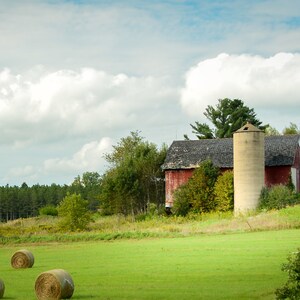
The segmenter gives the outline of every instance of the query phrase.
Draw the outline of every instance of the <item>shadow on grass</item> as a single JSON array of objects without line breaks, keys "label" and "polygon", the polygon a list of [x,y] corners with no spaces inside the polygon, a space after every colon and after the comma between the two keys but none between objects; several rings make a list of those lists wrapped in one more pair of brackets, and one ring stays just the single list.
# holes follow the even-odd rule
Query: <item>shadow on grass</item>
[{"label": "shadow on grass", "polygon": [[74,296],[72,296],[72,299],[96,299],[97,297],[98,296],[87,295],[83,295],[77,294]]}]

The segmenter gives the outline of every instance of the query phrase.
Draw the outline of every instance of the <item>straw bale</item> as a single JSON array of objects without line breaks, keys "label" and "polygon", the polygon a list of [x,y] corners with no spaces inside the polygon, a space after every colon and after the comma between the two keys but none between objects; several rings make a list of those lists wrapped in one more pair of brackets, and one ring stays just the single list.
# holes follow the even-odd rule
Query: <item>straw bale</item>
[{"label": "straw bale", "polygon": [[0,279],[0,298],[3,298],[4,293],[5,289],[5,285],[2,279]]},{"label": "straw bale", "polygon": [[34,258],[33,254],[29,251],[25,249],[23,249],[15,252],[11,258],[11,263],[12,267],[17,269],[20,268],[30,268],[33,266],[34,262]]},{"label": "straw bale", "polygon": [[72,297],[74,290],[74,283],[71,277],[68,272],[62,269],[55,269],[53,270],[47,271],[40,274],[37,278],[35,282],[35,292],[38,300],[50,300],[67,299]]}]

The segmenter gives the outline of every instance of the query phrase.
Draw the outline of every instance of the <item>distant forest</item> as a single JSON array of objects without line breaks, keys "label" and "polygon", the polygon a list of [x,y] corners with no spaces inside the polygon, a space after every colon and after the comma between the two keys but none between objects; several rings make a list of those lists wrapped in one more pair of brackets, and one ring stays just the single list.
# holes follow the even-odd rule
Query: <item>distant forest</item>
[{"label": "distant forest", "polygon": [[75,178],[72,184],[68,185],[60,185],[56,184],[46,185],[42,185],[36,184],[30,187],[25,182],[20,186],[10,186],[8,185],[0,187],[0,221],[6,221],[21,218],[26,218],[36,216],[39,214],[39,209],[48,205],[57,206],[68,193],[72,194],[74,193],[81,194],[89,203],[90,210],[96,210],[99,205],[99,199],[101,178],[99,174],[95,172],[88,172]]}]

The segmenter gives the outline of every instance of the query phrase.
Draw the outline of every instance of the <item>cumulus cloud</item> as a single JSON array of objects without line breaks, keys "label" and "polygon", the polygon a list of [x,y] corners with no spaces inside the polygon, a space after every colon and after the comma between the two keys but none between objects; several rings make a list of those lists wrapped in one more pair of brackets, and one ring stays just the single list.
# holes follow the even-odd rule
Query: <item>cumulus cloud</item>
[{"label": "cumulus cloud", "polygon": [[104,155],[110,151],[112,147],[112,139],[106,137],[98,141],[93,141],[86,144],[82,146],[80,150],[75,153],[71,158],[61,158],[47,159],[44,163],[44,172],[68,172],[74,174],[74,172],[82,173],[86,171],[92,171],[97,172],[104,167]]},{"label": "cumulus cloud", "polygon": [[[91,141],[81,146],[80,149],[70,156],[67,156],[63,153],[56,153],[59,157],[47,159],[38,163],[31,159],[32,164],[25,164],[10,168],[7,173],[2,175],[1,182],[18,182],[18,184],[25,182],[29,184],[42,183],[45,181],[49,183],[49,178],[56,178],[56,183],[60,183],[61,177],[64,183],[70,183],[74,177],[88,171],[101,173],[106,167],[106,162],[104,158],[104,154],[111,152],[113,140],[107,136],[97,141]],[[69,182],[65,182],[67,177]]]},{"label": "cumulus cloud", "polygon": [[266,58],[260,56],[246,55],[231,55],[223,53],[214,58],[201,61],[187,72],[185,84],[181,94],[181,105],[185,112],[190,116],[198,117],[198,119],[204,118],[203,113],[208,105],[215,105],[218,99],[226,98],[238,98],[243,100],[247,106],[253,108],[257,111],[266,112],[270,115],[278,114],[278,110],[282,111],[287,110],[295,111],[295,108],[299,107],[300,81],[300,54],[284,53],[279,53],[273,56]]},{"label": "cumulus cloud", "polygon": [[[67,70],[49,71],[44,66],[39,66],[17,75],[9,69],[0,70],[0,128],[2,156],[6,162],[1,180],[2,184],[25,181],[30,184],[38,182],[65,182],[71,180],[76,175],[88,171],[96,171],[103,174],[105,167],[105,163],[102,156],[111,146],[112,140],[116,141],[133,131],[140,130],[142,135],[149,141],[162,143],[170,140],[178,121],[178,115],[182,116],[179,104],[179,89],[171,84],[168,77],[136,77],[121,73],[114,75],[92,68],[85,68],[78,70]],[[173,131],[170,135],[170,127]],[[168,140],[163,137],[167,136]]]},{"label": "cumulus cloud", "polygon": [[78,71],[70,70],[61,70],[54,72],[47,72],[38,68],[26,73],[15,75],[9,69],[5,69],[0,72],[0,125],[1,143],[14,143],[15,147],[21,147],[32,143],[51,142],[65,138],[76,138],[90,135],[109,136],[111,131],[122,128],[132,128],[135,124],[151,122],[151,118],[145,116],[158,115],[178,99],[177,90],[169,86],[167,78],[141,77],[133,77],[123,74],[111,75],[93,68],[85,68]]}]

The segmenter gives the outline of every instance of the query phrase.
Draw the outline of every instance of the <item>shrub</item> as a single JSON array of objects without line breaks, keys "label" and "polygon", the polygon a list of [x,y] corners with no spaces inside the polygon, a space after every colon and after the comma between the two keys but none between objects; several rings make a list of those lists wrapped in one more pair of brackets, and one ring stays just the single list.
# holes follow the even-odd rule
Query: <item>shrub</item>
[{"label": "shrub", "polygon": [[82,199],[81,194],[68,194],[61,202],[58,207],[58,215],[62,218],[58,226],[63,230],[68,230],[73,231],[86,229],[88,224],[91,220],[91,216],[88,210],[88,201]]},{"label": "shrub", "polygon": [[56,216],[58,215],[58,211],[56,207],[52,205],[48,205],[39,209],[39,215],[45,215]]},{"label": "shrub", "polygon": [[172,210],[172,211],[175,215],[182,216],[186,216],[189,212],[191,208],[190,198],[192,197],[192,196],[190,192],[189,187],[187,184],[184,184],[174,191],[174,204]]},{"label": "shrub", "polygon": [[261,192],[259,203],[259,208],[261,209],[265,209],[269,210],[274,209],[280,209],[285,207],[289,205],[296,204],[297,200],[294,193],[286,186],[282,185],[275,185],[269,188],[263,188]]},{"label": "shrub", "polygon": [[234,190],[233,175],[233,171],[226,171],[220,176],[218,178],[215,185],[214,190],[215,200],[216,206],[216,210],[224,212],[229,210],[233,210],[234,204]]},{"label": "shrub", "polygon": [[176,214],[182,215],[186,215],[191,209],[195,212],[209,212],[215,209],[214,193],[213,192],[215,183],[219,174],[219,169],[214,166],[212,162],[208,160],[203,162],[193,173],[193,174],[187,183],[178,188],[174,195],[174,210]]},{"label": "shrub", "polygon": [[298,251],[288,256],[288,263],[282,265],[282,271],[284,271],[288,273],[288,279],[284,286],[280,288],[275,291],[276,299],[288,299],[295,300],[300,299],[300,249],[299,247]]}]

